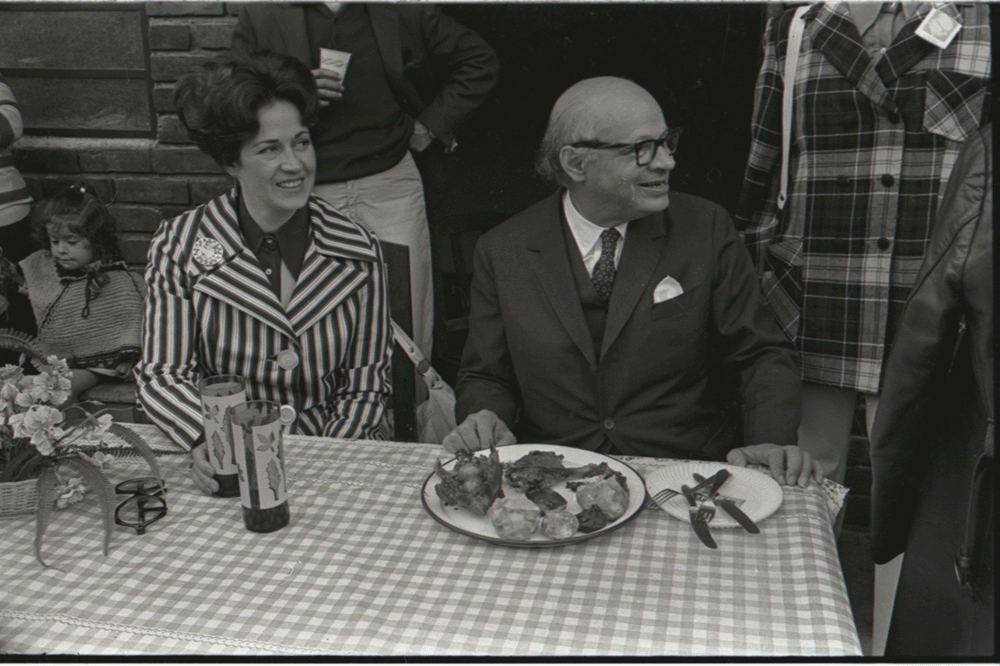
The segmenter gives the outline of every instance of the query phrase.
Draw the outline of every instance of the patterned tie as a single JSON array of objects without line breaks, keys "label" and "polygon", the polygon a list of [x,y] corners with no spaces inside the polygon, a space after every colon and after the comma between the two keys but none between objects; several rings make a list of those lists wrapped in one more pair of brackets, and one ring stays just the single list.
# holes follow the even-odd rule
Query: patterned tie
[{"label": "patterned tie", "polygon": [[614,228],[608,228],[601,233],[602,249],[601,254],[595,266],[592,276],[593,284],[601,301],[607,303],[611,294],[616,272],[614,260],[615,252],[620,233]]}]

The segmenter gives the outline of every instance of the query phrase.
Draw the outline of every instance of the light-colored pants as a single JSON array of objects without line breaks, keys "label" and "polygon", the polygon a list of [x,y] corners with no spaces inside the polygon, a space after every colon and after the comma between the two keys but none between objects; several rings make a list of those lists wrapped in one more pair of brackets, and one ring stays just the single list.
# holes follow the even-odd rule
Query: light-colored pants
[{"label": "light-colored pants", "polygon": [[396,166],[379,173],[347,181],[317,184],[314,189],[315,194],[376,235],[379,240],[408,246],[410,254],[410,277],[413,318],[413,340],[427,359],[431,359],[433,336],[433,318],[434,310],[430,237],[421,176],[411,155],[409,151]]},{"label": "light-colored pants", "polygon": [[[856,408],[857,392],[847,389],[803,381],[802,386],[802,418],[798,432],[798,443],[801,448],[809,452],[813,458],[821,463],[826,477],[842,484],[845,478],[851,431]],[[866,427],[870,435],[878,404],[878,396],[865,394],[866,416]]]}]

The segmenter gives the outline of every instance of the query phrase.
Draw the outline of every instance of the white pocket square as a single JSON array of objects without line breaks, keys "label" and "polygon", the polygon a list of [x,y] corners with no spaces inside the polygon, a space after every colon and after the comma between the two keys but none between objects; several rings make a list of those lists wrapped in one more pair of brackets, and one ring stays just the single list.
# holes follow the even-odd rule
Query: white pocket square
[{"label": "white pocket square", "polygon": [[678,281],[668,276],[659,282],[655,289],[653,294],[654,304],[675,298],[685,292]]}]

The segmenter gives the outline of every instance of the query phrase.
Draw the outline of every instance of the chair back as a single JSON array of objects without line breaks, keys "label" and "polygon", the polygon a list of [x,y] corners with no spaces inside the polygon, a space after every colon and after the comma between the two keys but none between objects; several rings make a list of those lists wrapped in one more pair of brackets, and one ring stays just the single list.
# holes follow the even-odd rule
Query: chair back
[{"label": "chair back", "polygon": [[[396,344],[392,357],[392,393],[389,404],[393,414],[394,441],[417,442],[416,393],[416,372],[411,362],[400,346]],[[411,299],[409,250],[406,246],[384,241],[380,242],[388,274],[388,293],[390,316],[408,335],[412,336],[412,303]]]}]

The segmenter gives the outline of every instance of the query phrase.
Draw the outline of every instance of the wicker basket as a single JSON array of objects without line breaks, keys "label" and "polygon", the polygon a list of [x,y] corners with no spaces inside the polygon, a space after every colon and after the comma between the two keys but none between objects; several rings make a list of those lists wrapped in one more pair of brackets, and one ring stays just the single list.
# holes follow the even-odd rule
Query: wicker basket
[{"label": "wicker basket", "polygon": [[25,481],[0,483],[0,517],[17,515],[36,512],[38,505],[38,479],[29,479]]}]

